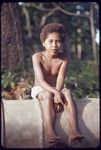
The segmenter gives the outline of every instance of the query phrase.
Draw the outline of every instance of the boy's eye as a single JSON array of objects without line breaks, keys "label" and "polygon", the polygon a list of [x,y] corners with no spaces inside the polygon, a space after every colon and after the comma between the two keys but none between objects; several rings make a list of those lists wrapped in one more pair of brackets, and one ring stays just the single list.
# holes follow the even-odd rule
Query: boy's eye
[{"label": "boy's eye", "polygon": [[[57,40],[56,43],[61,43],[61,41],[59,40]],[[52,40],[48,41],[51,43],[54,41]]]},{"label": "boy's eye", "polygon": [[61,43],[60,39],[59,41],[58,39],[57,43]]},{"label": "boy's eye", "polygon": [[52,40],[48,41],[51,43],[54,41]]}]

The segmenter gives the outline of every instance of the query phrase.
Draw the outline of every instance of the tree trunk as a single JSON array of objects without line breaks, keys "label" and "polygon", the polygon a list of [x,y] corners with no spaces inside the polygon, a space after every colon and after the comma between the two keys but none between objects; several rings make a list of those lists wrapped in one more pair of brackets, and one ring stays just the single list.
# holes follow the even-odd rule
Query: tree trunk
[{"label": "tree trunk", "polygon": [[94,67],[96,75],[98,75],[98,63],[97,52],[95,38],[95,30],[94,25],[93,12],[93,5],[91,2],[90,7],[90,18],[88,19],[90,19],[91,33],[92,43],[93,53],[94,63]]},{"label": "tree trunk", "polygon": [[23,51],[24,47],[23,46],[22,35],[21,31],[20,18],[18,4],[16,3],[3,3],[1,9],[1,63],[2,67],[9,69],[13,71],[15,71],[17,69],[23,69],[24,67],[24,55]]},{"label": "tree trunk", "polygon": [[80,43],[78,43],[77,46],[77,59],[80,60],[81,60],[82,54],[82,48]]}]

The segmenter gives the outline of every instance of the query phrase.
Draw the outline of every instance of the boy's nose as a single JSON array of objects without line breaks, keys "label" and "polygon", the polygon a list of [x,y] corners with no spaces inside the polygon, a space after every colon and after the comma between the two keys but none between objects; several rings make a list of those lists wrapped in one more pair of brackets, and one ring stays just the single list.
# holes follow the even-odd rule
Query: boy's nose
[{"label": "boy's nose", "polygon": [[53,47],[57,47],[57,43],[55,42],[53,42],[52,45]]}]

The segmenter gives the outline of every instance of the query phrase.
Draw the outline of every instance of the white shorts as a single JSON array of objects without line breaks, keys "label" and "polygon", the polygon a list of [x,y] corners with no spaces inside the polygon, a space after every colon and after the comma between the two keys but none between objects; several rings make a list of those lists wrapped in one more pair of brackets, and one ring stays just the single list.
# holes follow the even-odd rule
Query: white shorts
[{"label": "white shorts", "polygon": [[33,88],[32,86],[31,93],[31,97],[34,98],[32,99],[37,98],[38,94],[41,92],[45,91],[45,89],[44,89],[40,86],[34,86]]}]

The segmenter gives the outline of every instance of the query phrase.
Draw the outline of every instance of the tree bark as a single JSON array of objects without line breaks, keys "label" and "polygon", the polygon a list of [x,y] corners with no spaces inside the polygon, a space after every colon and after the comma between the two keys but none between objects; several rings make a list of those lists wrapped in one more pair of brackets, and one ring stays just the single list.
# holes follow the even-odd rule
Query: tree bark
[{"label": "tree bark", "polygon": [[23,69],[24,67],[24,57],[23,48],[24,50],[23,44],[21,28],[19,10],[18,4],[16,3],[3,3],[1,7],[1,63],[2,67],[15,71],[17,69]]},{"label": "tree bark", "polygon": [[90,19],[89,17],[90,21],[91,31],[92,45],[93,53],[94,63],[94,67],[96,75],[98,75],[98,63],[97,52],[95,38],[95,30],[94,25],[93,12],[94,14],[93,9],[93,5],[91,2],[90,7]]},{"label": "tree bark", "polygon": [[77,59],[80,60],[81,60],[82,54],[82,50],[81,43],[78,43],[77,46]]}]

